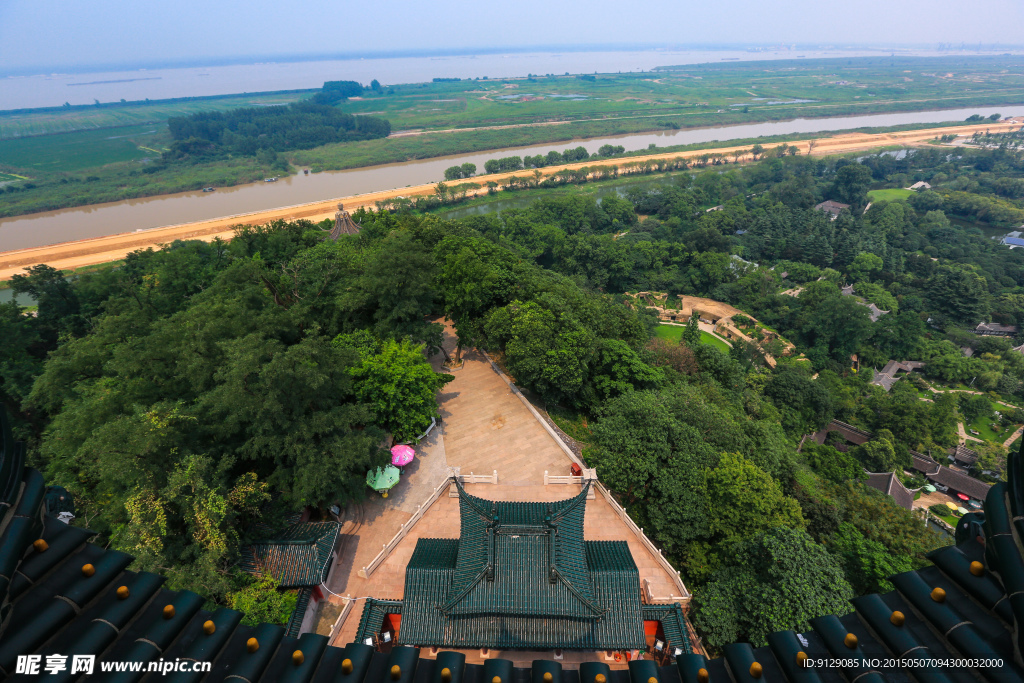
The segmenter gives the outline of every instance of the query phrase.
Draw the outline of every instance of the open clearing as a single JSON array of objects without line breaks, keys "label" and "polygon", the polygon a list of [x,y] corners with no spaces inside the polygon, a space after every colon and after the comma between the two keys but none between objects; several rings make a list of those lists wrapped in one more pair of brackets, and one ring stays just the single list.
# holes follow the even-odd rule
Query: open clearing
[{"label": "open clearing", "polygon": [[882,201],[893,201],[905,199],[914,194],[913,190],[898,188],[872,190],[868,192],[869,200],[873,202]]},{"label": "open clearing", "polygon": [[[669,340],[673,342],[677,342],[681,339],[683,331],[685,327],[677,325],[659,325],[656,331],[656,337]],[[701,331],[701,342],[705,344],[709,344],[717,348],[725,353],[729,353],[730,347],[722,340],[706,332]]]}]

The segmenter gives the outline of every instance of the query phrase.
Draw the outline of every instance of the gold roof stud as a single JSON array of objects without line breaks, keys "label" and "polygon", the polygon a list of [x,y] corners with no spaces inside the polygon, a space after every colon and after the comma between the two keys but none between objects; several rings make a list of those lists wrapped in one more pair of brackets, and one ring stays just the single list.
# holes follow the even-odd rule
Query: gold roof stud
[{"label": "gold roof stud", "polygon": [[251,653],[255,653],[259,648],[259,641],[254,637],[252,637],[247,640],[246,646],[247,652]]},{"label": "gold roof stud", "polygon": [[36,552],[41,553],[46,551],[49,546],[45,539],[39,538],[33,542],[33,547]]},{"label": "gold roof stud", "polygon": [[941,603],[945,601],[946,596],[946,592],[941,587],[937,587],[932,590],[930,595],[932,600],[936,602]]},{"label": "gold roof stud", "polygon": [[118,587],[116,591],[116,595],[119,600],[123,600],[128,598],[130,594],[130,591],[127,586],[123,585]]},{"label": "gold roof stud", "polygon": [[499,676],[495,676],[491,679],[491,683],[501,683],[501,677]]},{"label": "gold roof stud", "polygon": [[844,643],[847,648],[851,649],[855,649],[858,645],[858,639],[856,635],[848,632],[844,639]]},{"label": "gold roof stud", "polygon": [[446,667],[441,670],[441,679],[443,683],[449,683],[452,679],[452,671]]},{"label": "gold roof stud", "polygon": [[595,683],[606,683],[606,678],[604,674],[598,673],[595,677],[594,679]]},{"label": "gold roof stud", "polygon": [[341,667],[343,674],[348,675],[352,673],[354,669],[351,659],[347,658],[343,660]]},{"label": "gold roof stud", "polygon": [[304,653],[300,650],[295,650],[292,655],[292,661],[295,666],[298,666],[304,663]]},{"label": "gold roof stud", "polygon": [[552,673],[550,672],[545,672],[543,676],[543,679],[544,683],[553,683],[554,678]]},{"label": "gold roof stud", "polygon": [[763,674],[763,669],[760,663],[755,661],[750,665],[749,672],[750,676],[756,679],[760,679]]},{"label": "gold roof stud", "polygon": [[647,683],[658,683],[658,679],[657,678],[652,676],[651,678],[650,676]]},{"label": "gold roof stud", "polygon": [[212,635],[216,630],[216,625],[212,620],[208,620],[204,622],[203,627],[202,627],[204,634],[208,635]]},{"label": "gold roof stud", "polygon": [[803,651],[799,651],[796,655],[796,662],[799,667],[807,667],[806,663],[809,658],[807,654]]},{"label": "gold roof stud", "polygon": [[173,619],[176,613],[174,606],[170,604],[164,606],[163,611],[163,615],[164,619]]},{"label": "gold roof stud", "polygon": [[398,681],[401,677],[401,670],[400,666],[396,664],[391,667],[390,672],[390,677],[392,681]]},{"label": "gold roof stud", "polygon": [[971,574],[977,577],[980,577],[984,575],[985,571],[984,565],[978,561],[972,561],[969,568]]},{"label": "gold roof stud", "polygon": [[86,564],[82,566],[81,571],[84,577],[92,577],[95,573],[95,567],[91,564]]},{"label": "gold roof stud", "polygon": [[700,668],[697,672],[697,677],[698,683],[709,683],[710,676],[708,671],[704,668]]},{"label": "gold roof stud", "polygon": [[894,626],[901,627],[905,622],[905,616],[902,612],[898,611],[893,611],[890,617],[890,621]]}]

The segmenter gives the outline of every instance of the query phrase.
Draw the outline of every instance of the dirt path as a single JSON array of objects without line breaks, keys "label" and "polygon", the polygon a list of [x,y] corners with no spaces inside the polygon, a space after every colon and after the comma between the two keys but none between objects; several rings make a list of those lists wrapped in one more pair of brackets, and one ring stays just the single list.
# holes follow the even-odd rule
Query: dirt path
[{"label": "dirt path", "polygon": [[[7,280],[27,267],[42,263],[64,270],[121,260],[131,251],[157,246],[181,239],[199,239],[207,241],[232,238],[234,226],[242,224],[262,225],[278,219],[290,220],[304,218],[316,221],[332,217],[340,201],[350,210],[388,199],[434,194],[435,183],[382,191],[203,221],[20,250],[0,252],[0,280]],[[818,156],[864,150],[893,145],[912,145],[925,143],[947,133],[969,136],[978,131],[1006,132],[1021,125],[1017,123],[991,124],[905,131],[883,134],[854,133],[787,143],[798,148],[800,153]],[[707,155],[721,154],[732,157],[734,152],[749,150],[748,145],[629,157],[610,160],[597,164],[622,166],[628,163],[672,159],[691,159]],[[574,170],[595,165],[594,161],[549,167],[541,171],[547,176],[562,170]],[[501,183],[516,172],[473,177],[472,181],[484,186],[490,181]],[[739,155],[740,159],[750,160],[750,155]],[[521,177],[531,171],[519,171]]]},{"label": "dirt path", "polygon": [[968,440],[980,443],[983,443],[983,440],[967,434],[965,430],[964,422],[958,422],[958,431],[961,443],[966,443]]}]

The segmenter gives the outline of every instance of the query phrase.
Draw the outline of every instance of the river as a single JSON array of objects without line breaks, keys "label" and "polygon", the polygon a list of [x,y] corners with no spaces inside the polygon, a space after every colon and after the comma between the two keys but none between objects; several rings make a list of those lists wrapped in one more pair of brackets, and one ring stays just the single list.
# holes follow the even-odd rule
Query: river
[{"label": "river", "polygon": [[258,183],[218,189],[213,193],[191,192],[137,199],[0,219],[0,251],[33,247],[112,234],[142,230],[428,183],[442,180],[444,168],[470,161],[482,170],[486,159],[511,155],[533,155],[580,146],[592,153],[605,144],[624,145],[628,151],[645,149],[650,145],[667,146],[797,133],[808,133],[850,129],[859,127],[961,121],[971,114],[1024,114],[1023,105],[982,107],[924,112],[913,112],[784,121],[617,136],[521,148],[511,148],[388,165],[306,175],[301,173],[272,183]]}]

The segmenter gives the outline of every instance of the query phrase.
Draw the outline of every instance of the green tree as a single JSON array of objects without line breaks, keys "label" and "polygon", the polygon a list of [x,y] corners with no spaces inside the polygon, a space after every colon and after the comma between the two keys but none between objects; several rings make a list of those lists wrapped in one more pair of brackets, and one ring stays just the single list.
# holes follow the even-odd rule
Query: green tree
[{"label": "green tree", "polygon": [[[431,418],[440,417],[436,396],[437,391],[455,378],[450,374],[434,372],[422,353],[424,348],[403,340],[398,342],[390,339],[381,342],[378,349],[362,349],[362,363],[349,369],[355,380],[355,395],[372,410],[375,424],[391,433],[399,442],[415,438],[429,425]],[[344,345],[346,340],[340,336],[335,343]]]},{"label": "green tree", "polygon": [[892,584],[887,580],[889,576],[913,570],[914,566],[912,559],[907,556],[894,554],[881,543],[867,538],[852,524],[845,522],[839,525],[838,532],[828,540],[827,547],[842,560],[846,577],[856,595],[863,595],[871,593],[886,593],[893,590]]},{"label": "green tree", "polygon": [[904,453],[898,453],[892,432],[887,429],[883,429],[878,431],[871,440],[851,450],[852,455],[860,460],[868,471],[875,472],[891,472],[901,466],[910,466],[909,457]]},{"label": "green tree", "polygon": [[857,163],[852,163],[842,167],[837,171],[835,180],[830,191],[831,196],[838,201],[860,207],[865,204],[867,192],[870,187],[872,180],[871,170],[867,166]]},{"label": "green tree", "polygon": [[823,477],[835,483],[840,483],[851,480],[858,480],[866,478],[862,465],[857,460],[846,453],[842,452],[831,446],[816,444],[813,440],[809,439],[803,444],[802,453],[808,464]]},{"label": "green tree", "polygon": [[937,310],[946,315],[954,321],[972,326],[984,320],[988,312],[990,296],[986,280],[980,274],[966,269],[943,266],[929,280],[927,285],[929,298]]},{"label": "green tree", "polygon": [[708,502],[708,531],[723,541],[730,542],[778,527],[802,528],[804,523],[799,505],[794,499],[786,497],[777,483],[764,471],[738,453],[722,453],[717,467],[705,469],[704,476],[703,496]]},{"label": "green tree", "polygon": [[503,305],[512,299],[517,288],[517,279],[512,255],[485,240],[475,237],[452,236],[445,237],[435,248],[435,261],[439,262],[438,284],[443,298],[446,316],[454,323],[458,340],[456,360],[460,359],[462,347],[483,341],[482,319],[491,308]]},{"label": "green tree", "polygon": [[296,606],[298,597],[295,591],[281,591],[279,582],[268,572],[255,577],[245,577],[240,580],[246,584],[238,590],[227,594],[227,603],[230,608],[243,613],[242,625],[256,626],[262,623],[269,623],[283,626],[287,624]]},{"label": "green tree", "polygon": [[861,252],[855,258],[852,264],[848,267],[848,271],[854,282],[865,282],[877,277],[882,270],[883,266],[883,259],[874,254],[866,252]]},{"label": "green tree", "polygon": [[976,395],[961,393],[959,396],[959,410],[965,421],[968,425],[980,419],[992,417],[993,411],[991,400],[985,395]]},{"label": "green tree", "polygon": [[[168,475],[164,486],[158,489],[148,481],[129,493],[123,503],[123,510],[108,510],[112,523],[111,546],[135,556],[133,570],[159,572],[166,575],[172,588],[198,591],[215,599],[222,598],[231,586],[225,570],[238,548],[238,525],[255,517],[259,506],[270,499],[265,482],[258,482],[254,473],[245,473],[230,486],[222,485],[223,476],[211,458],[193,455],[182,459]],[[170,427],[175,417],[151,413],[142,419],[152,431],[161,432]]]},{"label": "green tree", "polygon": [[589,367],[594,351],[594,335],[568,312],[555,313],[534,302],[523,303],[516,301],[488,315],[486,326],[488,337],[501,341],[505,351],[507,367],[516,380],[548,400],[575,402],[589,374]]},{"label": "green tree", "polygon": [[696,348],[701,342],[701,331],[699,327],[699,315],[695,312],[693,312],[687,322],[680,341],[691,348]]},{"label": "green tree", "polygon": [[693,606],[696,625],[712,648],[720,648],[731,642],[750,641],[755,647],[764,646],[768,633],[790,629],[805,633],[810,629],[810,619],[828,614],[842,615],[852,610],[847,600],[854,595],[839,561],[801,529],[778,528],[736,545],[729,567],[719,573],[714,580],[694,591]]}]

